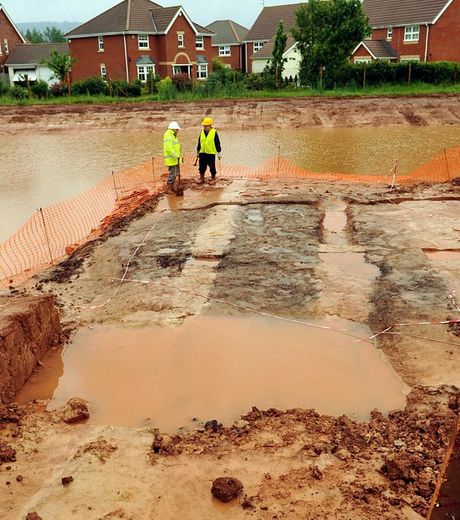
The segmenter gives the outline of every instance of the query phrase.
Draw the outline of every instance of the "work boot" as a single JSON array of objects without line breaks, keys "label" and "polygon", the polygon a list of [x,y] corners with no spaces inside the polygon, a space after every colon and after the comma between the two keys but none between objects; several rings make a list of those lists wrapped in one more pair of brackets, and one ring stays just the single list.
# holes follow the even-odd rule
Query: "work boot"
[{"label": "work boot", "polygon": [[168,183],[166,186],[165,193],[165,194],[169,194],[174,193],[173,185]]},{"label": "work boot", "polygon": [[212,176],[210,180],[210,184],[215,184],[216,182],[216,177],[214,176]]},{"label": "work boot", "polygon": [[199,184],[203,184],[205,179],[204,178],[204,174],[200,174],[200,178],[198,182]]}]

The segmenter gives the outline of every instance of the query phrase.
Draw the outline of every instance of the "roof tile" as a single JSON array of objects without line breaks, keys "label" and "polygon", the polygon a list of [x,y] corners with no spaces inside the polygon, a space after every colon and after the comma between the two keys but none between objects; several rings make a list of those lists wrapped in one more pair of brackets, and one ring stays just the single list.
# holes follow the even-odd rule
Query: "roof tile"
[{"label": "roof tile", "polygon": [[297,3],[295,4],[291,4],[265,7],[261,12],[246,36],[245,41],[270,40],[275,34],[279,23],[282,19],[286,31],[292,28],[296,22],[295,14],[301,3]]},{"label": "roof tile", "polygon": [[371,27],[375,28],[382,27],[393,27],[416,24],[432,23],[451,0],[363,0],[363,8],[368,17]]},{"label": "roof tile", "polygon": [[8,66],[15,65],[36,65],[42,62],[42,60],[49,58],[52,50],[56,49],[59,54],[69,54],[69,47],[67,43],[52,43],[50,44],[19,44],[12,49],[5,64]]}]

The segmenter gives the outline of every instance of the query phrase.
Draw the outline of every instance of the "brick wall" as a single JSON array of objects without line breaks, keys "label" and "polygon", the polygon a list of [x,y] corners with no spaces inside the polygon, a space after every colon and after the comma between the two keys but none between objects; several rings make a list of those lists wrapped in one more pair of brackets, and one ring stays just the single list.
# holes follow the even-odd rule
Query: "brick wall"
[{"label": "brick wall", "polygon": [[428,61],[451,61],[460,62],[460,0],[454,0],[443,14],[436,24],[430,27],[428,54]]},{"label": "brick wall", "polygon": [[0,11],[0,44],[1,48],[0,63],[0,72],[3,71],[3,67],[9,55],[5,51],[5,47],[4,42],[5,38],[8,42],[8,48],[10,53],[14,47],[20,43],[23,43],[20,36],[16,31],[14,27],[6,16],[2,9]]},{"label": "brick wall", "polygon": [[241,70],[244,66],[242,59],[242,50],[243,46],[238,44],[230,46],[231,52],[231,56],[219,56],[219,46],[213,46],[212,51],[213,57],[217,58],[225,64],[229,65],[233,69],[237,70]]},{"label": "brick wall", "polygon": [[[396,50],[401,57],[408,56],[418,56],[421,61],[424,61],[425,52],[426,30],[426,26],[421,25],[419,33],[419,38],[418,42],[404,42],[405,27],[393,27],[393,33],[392,38],[387,40],[390,45]],[[372,40],[383,40],[387,39],[387,29],[378,29],[373,31],[372,36]]]}]

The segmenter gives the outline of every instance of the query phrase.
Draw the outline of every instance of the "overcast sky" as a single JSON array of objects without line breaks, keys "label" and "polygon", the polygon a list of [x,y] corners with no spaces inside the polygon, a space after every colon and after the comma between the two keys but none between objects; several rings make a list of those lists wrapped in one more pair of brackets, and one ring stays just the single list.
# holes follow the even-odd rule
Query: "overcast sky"
[{"label": "overcast sky", "polygon": [[[6,10],[15,23],[29,22],[50,21],[60,22],[64,21],[77,22],[84,22],[119,3],[121,0],[0,0]],[[231,19],[249,29],[261,10],[263,4],[262,0],[157,0],[160,5],[165,6],[182,5],[193,20],[202,25],[206,25],[217,19]],[[265,0],[265,6],[285,4],[300,3],[301,0]]]}]

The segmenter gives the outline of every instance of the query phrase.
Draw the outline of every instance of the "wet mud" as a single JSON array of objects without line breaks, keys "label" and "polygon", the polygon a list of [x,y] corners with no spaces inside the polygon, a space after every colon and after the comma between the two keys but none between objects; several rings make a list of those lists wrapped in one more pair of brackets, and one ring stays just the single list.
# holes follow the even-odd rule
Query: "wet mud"
[{"label": "wet mud", "polygon": [[[455,258],[433,260],[426,251],[458,251],[459,185],[449,184],[392,190],[387,187],[298,181],[221,180],[201,197],[198,185],[188,184],[183,200],[152,200],[134,217],[116,224],[88,249],[73,253],[81,262],[64,264],[32,280],[28,293],[55,293],[65,327],[80,328],[62,355],[76,355],[83,327],[87,328],[80,363],[93,359],[96,371],[108,380],[112,390],[123,388],[123,367],[128,388],[136,371],[155,380],[155,355],[148,350],[156,336],[148,331],[162,326],[160,334],[175,340],[156,357],[163,378],[157,388],[138,383],[148,393],[113,400],[124,414],[152,398],[170,419],[193,393],[166,375],[175,372],[202,386],[195,403],[217,403],[218,407],[183,413],[199,420],[182,430],[173,430],[183,419],[163,428],[151,413],[149,424],[136,422],[147,413],[142,409],[130,426],[116,425],[113,408],[85,392],[91,385],[82,371],[77,384],[55,406],[61,406],[69,396],[88,399],[86,422],[64,423],[59,410],[46,410],[47,401],[2,409],[0,437],[5,455],[14,453],[16,461],[0,464],[0,478],[10,483],[0,502],[0,516],[19,519],[34,511],[44,518],[72,509],[77,517],[173,518],[206,519],[225,518],[398,519],[421,519],[427,515],[457,416],[460,366],[460,340],[446,321],[458,318],[457,300],[460,266]],[[368,329],[387,368],[411,388],[407,400],[391,405],[381,366],[373,377],[368,357],[361,364],[351,356],[360,343],[344,346],[339,354],[308,332],[306,348],[299,332],[291,335],[299,343],[292,346],[290,329],[262,331],[253,321],[274,319],[270,315],[302,321],[325,320],[350,333],[343,319]],[[359,395],[370,398],[365,407],[369,416],[344,408],[320,408],[329,399],[336,403],[353,386],[343,375],[331,374],[335,362],[352,370],[355,381],[364,381],[363,371],[369,370],[368,389],[386,396],[377,404],[371,392],[356,386]],[[210,493],[212,481],[219,477],[233,477],[243,482],[244,492],[229,504],[217,503]],[[116,326],[125,328],[119,335],[131,338],[118,346],[107,331]],[[112,371],[107,344],[123,353]],[[278,387],[269,386],[286,363],[298,373],[283,371]],[[307,387],[319,401],[298,400]],[[79,374],[70,367],[62,387]],[[230,408],[231,396],[250,398]],[[60,479],[73,476],[73,481],[64,488]],[[88,354],[101,348],[99,361]],[[291,348],[290,355],[280,356],[279,351]],[[286,401],[276,401],[286,391]],[[213,319],[224,320],[213,327]],[[314,345],[319,351],[304,350]]]}]

